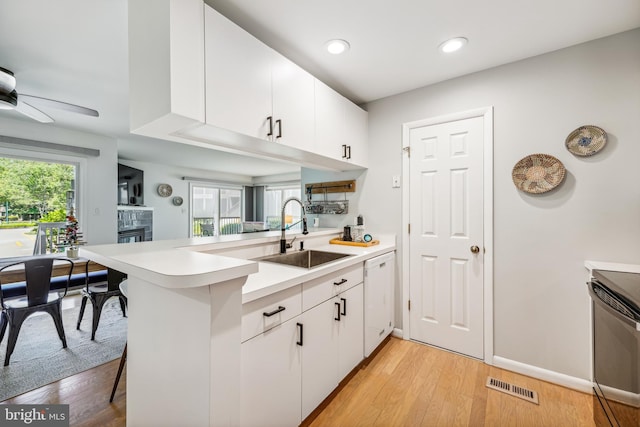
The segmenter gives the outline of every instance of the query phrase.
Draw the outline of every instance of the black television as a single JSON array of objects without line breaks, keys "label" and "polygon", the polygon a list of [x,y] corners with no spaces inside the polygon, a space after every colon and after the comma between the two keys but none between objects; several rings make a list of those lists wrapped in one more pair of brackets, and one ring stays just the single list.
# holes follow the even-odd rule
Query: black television
[{"label": "black television", "polygon": [[144,171],[125,165],[118,163],[118,205],[125,205],[144,206]]}]

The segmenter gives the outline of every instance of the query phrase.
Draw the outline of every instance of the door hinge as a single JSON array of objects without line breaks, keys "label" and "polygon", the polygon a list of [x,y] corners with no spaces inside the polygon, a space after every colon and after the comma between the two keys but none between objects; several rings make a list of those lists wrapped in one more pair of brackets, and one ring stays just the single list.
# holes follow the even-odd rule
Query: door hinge
[{"label": "door hinge", "polygon": [[407,153],[408,157],[410,157],[410,146],[406,146],[408,147],[403,147],[403,151]]},{"label": "door hinge", "polygon": [[411,308],[411,300],[408,300],[408,309],[410,312]]},{"label": "door hinge", "polygon": [[409,222],[408,227],[408,232],[407,230],[408,234],[410,234],[411,229],[410,224]]}]

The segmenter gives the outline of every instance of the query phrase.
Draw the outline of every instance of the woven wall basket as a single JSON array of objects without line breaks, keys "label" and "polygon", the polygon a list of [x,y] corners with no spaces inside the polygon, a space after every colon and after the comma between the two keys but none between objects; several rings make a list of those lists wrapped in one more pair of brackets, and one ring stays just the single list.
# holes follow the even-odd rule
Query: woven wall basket
[{"label": "woven wall basket", "polygon": [[568,150],[575,155],[580,156],[591,156],[603,149],[607,141],[607,134],[603,129],[596,126],[589,126],[581,126],[570,133],[566,139],[565,144]]},{"label": "woven wall basket", "polygon": [[556,158],[550,155],[544,154],[532,154],[522,159],[516,163],[513,169],[512,174],[513,181],[517,188],[527,193],[538,194],[547,192],[558,186],[564,179],[566,172],[564,165]]}]

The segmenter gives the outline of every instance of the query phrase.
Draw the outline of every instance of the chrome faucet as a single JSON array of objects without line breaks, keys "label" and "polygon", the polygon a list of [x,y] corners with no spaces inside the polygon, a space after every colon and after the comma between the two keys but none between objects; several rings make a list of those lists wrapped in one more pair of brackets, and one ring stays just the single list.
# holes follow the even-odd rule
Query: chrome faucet
[{"label": "chrome faucet", "polygon": [[301,200],[295,197],[291,197],[283,202],[281,213],[281,228],[280,251],[281,254],[285,254],[288,246],[286,240],[285,232],[286,228],[285,223],[285,208],[288,203],[292,201],[299,203],[302,209],[302,216],[303,230],[302,234],[304,235],[308,234],[307,224],[307,220],[304,209],[304,206]]}]

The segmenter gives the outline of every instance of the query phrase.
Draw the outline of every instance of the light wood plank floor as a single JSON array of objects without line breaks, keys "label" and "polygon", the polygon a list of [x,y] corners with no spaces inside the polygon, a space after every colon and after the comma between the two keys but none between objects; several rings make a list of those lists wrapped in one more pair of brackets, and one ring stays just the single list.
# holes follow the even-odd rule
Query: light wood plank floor
[{"label": "light wood plank floor", "polygon": [[[391,338],[380,351],[347,382],[311,423],[311,427],[402,426],[564,426],[589,427],[594,426],[592,418],[592,396],[490,366],[475,360],[416,343]],[[2,403],[70,403],[70,425],[75,426],[125,426],[125,409],[126,369],[112,405],[108,401],[119,361],[117,360],[8,400]],[[536,405],[523,400],[485,387],[486,376],[492,376],[539,392],[540,405]]]},{"label": "light wood plank floor", "polygon": [[[352,377],[310,425],[314,427],[331,426],[382,426],[386,427],[399,426],[544,426],[583,427],[594,426],[592,408],[592,396],[579,392],[487,365],[476,360],[417,343],[391,338],[375,357]],[[488,375],[539,392],[539,405],[484,387]]]}]

